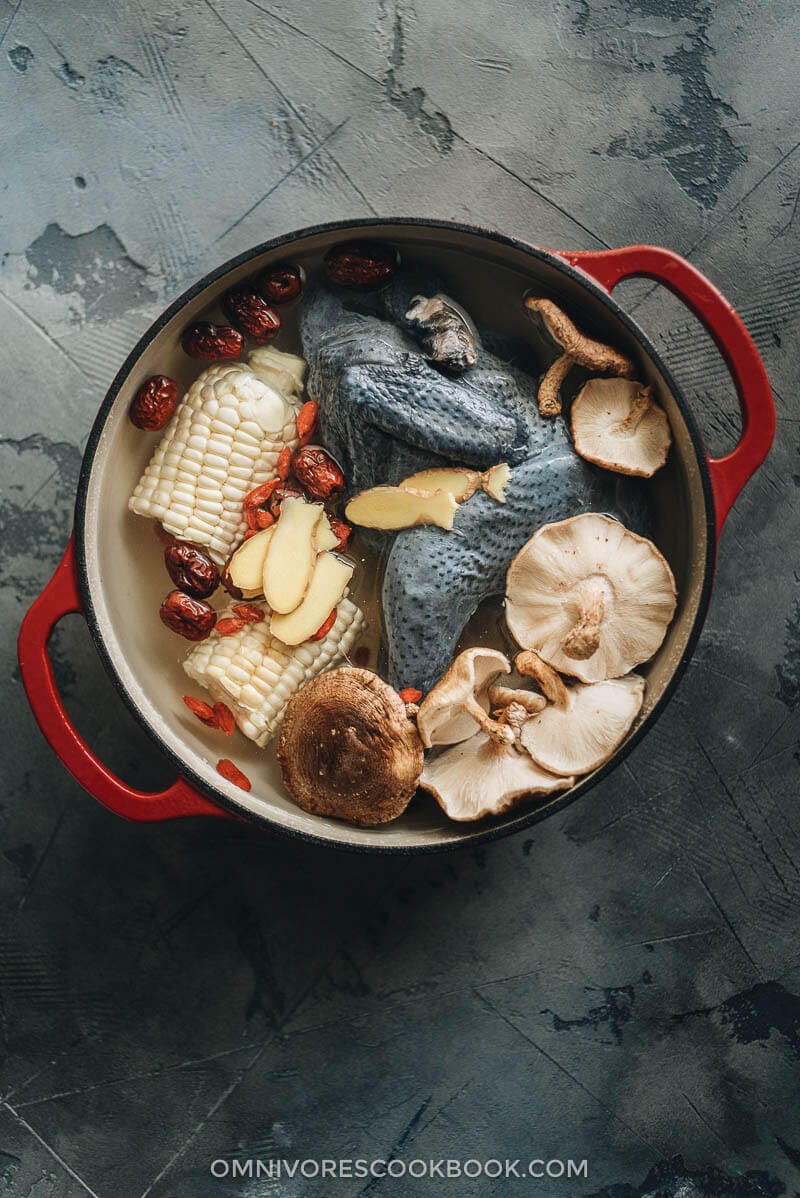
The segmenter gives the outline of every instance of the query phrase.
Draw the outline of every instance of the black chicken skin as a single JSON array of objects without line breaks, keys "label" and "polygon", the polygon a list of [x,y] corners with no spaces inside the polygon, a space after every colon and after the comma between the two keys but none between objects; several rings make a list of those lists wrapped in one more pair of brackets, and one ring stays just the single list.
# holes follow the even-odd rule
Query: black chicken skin
[{"label": "black chicken skin", "polygon": [[591,510],[613,515],[637,531],[646,532],[648,522],[640,484],[590,465],[575,453],[562,418],[544,420],[537,411],[536,378],[490,352],[481,338],[477,365],[458,377],[448,377],[429,363],[406,315],[415,294],[433,295],[442,290],[441,280],[403,268],[387,287],[366,299],[316,286],[306,294],[301,320],[304,353],[310,364],[308,391],[318,400],[321,441],[342,464],[350,494],[378,485],[395,484],[412,473],[434,466],[461,465],[483,470],[504,461],[513,469],[503,505],[481,491],[459,506],[452,532],[428,525],[369,536],[372,544],[386,551],[382,591],[385,661],[389,681],[397,687],[414,687],[426,692],[446,671],[463,628],[482,600],[503,593],[507,566],[540,525]]}]

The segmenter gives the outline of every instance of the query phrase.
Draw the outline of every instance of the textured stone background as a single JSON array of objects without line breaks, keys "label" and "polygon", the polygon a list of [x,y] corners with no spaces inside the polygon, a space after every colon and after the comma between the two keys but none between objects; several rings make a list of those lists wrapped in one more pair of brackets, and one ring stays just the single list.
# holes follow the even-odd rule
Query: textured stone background
[{"label": "textured stone background", "polygon": [[[5,744],[0,802],[0,1192],[19,1198],[253,1198],[260,1195],[493,1193],[602,1198],[795,1195],[800,1191],[800,943],[798,939],[800,656],[797,362],[800,168],[797,0],[460,0],[183,0],[0,0],[0,103],[5,131],[0,183],[2,677]],[[595,247],[647,240],[680,249],[721,285],[747,318],[773,378],[780,428],[774,454],[740,500],[722,538],[717,593],[693,667],[655,732],[591,798],[525,836],[444,858],[374,860],[335,855],[240,828],[205,824],[137,827],[118,822],[73,785],[42,742],[22,697],[12,643],[22,612],[50,575],[67,536],[83,441],[105,388],[135,338],[185,283],[246,246],[301,224],[368,213],[433,215],[484,223],[557,247]],[[271,1155],[588,1157],[591,1177],[582,1182],[214,1182],[211,1159]],[[118,703],[76,617],[56,637],[60,681],[89,740],[133,782],[167,781],[168,771]],[[721,360],[677,303],[639,284],[621,295],[655,336],[690,393],[713,451],[734,444],[739,418]]]}]

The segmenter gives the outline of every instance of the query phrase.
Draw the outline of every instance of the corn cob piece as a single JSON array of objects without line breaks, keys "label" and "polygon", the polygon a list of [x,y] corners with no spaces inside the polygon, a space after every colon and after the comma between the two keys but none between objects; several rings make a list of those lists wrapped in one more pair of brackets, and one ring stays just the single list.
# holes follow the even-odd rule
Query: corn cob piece
[{"label": "corn cob piece", "polygon": [[[224,562],[247,529],[242,509],[244,497],[255,487],[275,477],[277,460],[284,446],[297,446],[296,417],[300,402],[290,391],[280,392],[251,366],[237,361],[213,364],[196,379],[178,406],[128,503],[134,513],[160,520],[166,530],[181,539],[204,545],[218,565]],[[279,355],[290,360],[291,367],[297,361],[293,355]]]},{"label": "corn cob piece", "polygon": [[352,649],[363,627],[363,612],[346,596],[339,602],[335,623],[323,639],[289,648],[269,632],[269,610],[265,604],[261,604],[266,616],[265,622],[246,625],[240,632],[225,636],[214,633],[194,648],[183,663],[186,673],[217,700],[228,704],[242,733],[263,748],[277,730],[289,701],[300,688],[323,671],[341,661]]}]

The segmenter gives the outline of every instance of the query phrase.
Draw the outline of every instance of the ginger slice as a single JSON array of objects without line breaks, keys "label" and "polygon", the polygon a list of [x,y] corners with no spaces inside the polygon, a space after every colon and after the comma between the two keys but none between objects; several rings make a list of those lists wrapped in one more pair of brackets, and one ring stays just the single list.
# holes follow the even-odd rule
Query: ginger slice
[{"label": "ginger slice", "polygon": [[267,551],[263,569],[264,594],[269,606],[277,613],[291,613],[301,602],[309,584],[317,554],[314,535],[323,510],[322,504],[309,504],[299,497],[287,497],[283,502],[280,515]]},{"label": "ginger slice", "polygon": [[258,532],[247,540],[234,552],[229,561],[227,569],[227,575],[234,587],[238,588],[248,598],[262,593],[264,565],[269,545],[275,530],[273,526]]},{"label": "ginger slice", "polygon": [[320,519],[315,531],[314,538],[315,547],[318,552],[322,552],[335,549],[339,544],[339,538],[334,532],[326,515],[323,515]]},{"label": "ginger slice", "polygon": [[289,613],[273,615],[270,626],[271,633],[285,644],[292,646],[302,644],[316,633],[342,598],[354,571],[353,566],[329,552],[323,552],[317,558],[305,597],[297,608]]},{"label": "ginger slice", "polygon": [[452,494],[444,490],[434,491],[388,486],[379,486],[362,492],[351,499],[347,505],[345,512],[346,519],[352,523],[365,527],[389,531],[397,530],[418,525],[432,524],[447,530],[452,530],[457,504]]},{"label": "ginger slice", "polygon": [[399,486],[404,489],[428,491],[448,491],[458,503],[465,502],[481,487],[482,476],[480,472],[460,467],[435,467],[418,472],[400,482]]},{"label": "ginger slice", "polygon": [[458,503],[464,502],[473,496],[478,489],[482,489],[491,497],[501,503],[505,503],[505,489],[511,477],[511,471],[508,463],[502,462],[482,473],[465,467],[437,467],[426,469],[408,477],[397,484],[404,489],[434,491],[441,490],[449,492]]}]

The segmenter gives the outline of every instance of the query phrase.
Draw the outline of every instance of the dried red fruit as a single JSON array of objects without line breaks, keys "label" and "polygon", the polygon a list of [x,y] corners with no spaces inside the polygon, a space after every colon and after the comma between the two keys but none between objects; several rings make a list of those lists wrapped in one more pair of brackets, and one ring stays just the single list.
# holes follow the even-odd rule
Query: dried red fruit
[{"label": "dried red fruit", "polygon": [[316,401],[310,400],[303,404],[298,414],[296,424],[298,436],[301,446],[306,444],[316,433],[318,428],[318,405]]},{"label": "dried red fruit", "polygon": [[337,608],[335,607],[321,626],[309,639],[310,642],[317,642],[321,640],[326,636],[333,626],[336,620],[337,614]]},{"label": "dried red fruit", "polygon": [[167,595],[161,605],[159,614],[163,623],[174,632],[191,641],[200,641],[206,639],[217,622],[217,614],[209,604],[175,589]]},{"label": "dried red fruit", "polygon": [[295,453],[292,464],[293,474],[298,483],[316,497],[322,498],[337,497],[345,488],[345,476],[339,464],[328,451],[318,444],[309,444],[298,449]]},{"label": "dried red fruit", "polygon": [[243,511],[249,530],[258,531],[271,525],[275,521],[263,519],[268,513],[262,510],[269,500],[274,491],[282,485],[282,480],[278,477],[253,489],[245,498],[243,502]]},{"label": "dried red fruit", "polygon": [[216,628],[218,635],[222,637],[235,634],[239,632],[245,627],[246,621],[240,617],[225,617],[217,621]]},{"label": "dried red fruit", "polygon": [[231,736],[234,732],[236,727],[235,718],[230,708],[224,702],[216,702],[213,706],[213,714],[215,721],[215,726],[226,735]]},{"label": "dried red fruit", "polygon": [[[220,581],[222,586],[229,595],[235,599],[239,600],[243,599],[243,591],[233,583],[230,573],[230,564],[236,550],[234,550],[223,565],[220,575]],[[247,531],[244,535],[242,543],[250,537],[256,535],[258,529],[252,529]]]},{"label": "dried red fruit", "polygon": [[289,445],[285,445],[278,458],[276,465],[276,470],[278,477],[281,481],[286,481],[291,473],[293,451]]},{"label": "dried red fruit", "polygon": [[399,690],[398,694],[402,701],[406,703],[419,703],[423,696],[423,692],[415,688],[404,688]]},{"label": "dried red fruit", "polygon": [[326,500],[341,493],[345,486],[344,476],[340,468],[327,451],[318,446],[307,445],[298,449],[293,458],[292,465],[294,476],[303,488],[315,499]]},{"label": "dried red fruit", "polygon": [[174,544],[176,540],[175,536],[167,531],[160,522],[156,521],[153,525],[154,534],[159,541],[166,546]]},{"label": "dried red fruit", "polygon": [[217,718],[213,707],[205,701],[200,700],[188,695],[183,695],[182,699],[184,703],[195,716],[205,725],[211,727],[217,727]]},{"label": "dried red fruit", "polygon": [[165,565],[171,579],[179,589],[196,598],[203,599],[208,597],[218,588],[221,573],[204,549],[190,542],[175,541],[166,547],[164,554]]},{"label": "dried red fruit", "polygon": [[245,509],[249,508],[255,509],[266,504],[272,494],[281,484],[281,479],[275,478],[258,486],[249,492],[245,497],[243,504]]},{"label": "dried red fruit", "polygon": [[257,535],[259,529],[248,529],[243,535],[242,542],[249,540],[253,536]]},{"label": "dried red fruit", "polygon": [[341,244],[333,248],[325,258],[325,267],[328,277],[333,283],[344,286],[368,287],[383,283],[395,273],[398,267],[398,257],[396,251],[390,246],[383,243],[370,241],[361,241]]},{"label": "dried red fruit", "polygon": [[248,287],[237,287],[226,293],[222,298],[221,305],[225,314],[232,323],[256,342],[263,343],[275,337],[280,330],[281,322],[280,317],[261,296]]},{"label": "dried red fruit", "polygon": [[338,538],[337,551],[344,552],[349,548],[353,533],[353,527],[343,519],[335,515],[327,514],[328,522],[332,531]]},{"label": "dried red fruit", "polygon": [[216,766],[217,772],[224,778],[246,791],[251,791],[251,784],[248,778],[233,762],[228,759],[220,759]]},{"label": "dried red fruit", "polygon": [[248,623],[254,624],[263,622],[265,617],[263,609],[251,603],[239,603],[233,606],[233,610],[236,616]]},{"label": "dried red fruit", "polygon": [[230,326],[220,326],[205,322],[196,322],[185,329],[181,341],[182,349],[191,357],[208,362],[224,359],[235,359],[241,355],[244,344],[242,333]]},{"label": "dried red fruit", "polygon": [[270,527],[277,521],[270,511],[257,510],[255,513],[255,521],[257,530],[261,531],[262,530]]},{"label": "dried red fruit", "polygon": [[298,487],[290,483],[286,483],[277,488],[272,494],[269,500],[269,513],[277,520],[280,514],[281,506],[284,499],[291,497],[303,497],[303,491]]},{"label": "dried red fruit", "polygon": [[299,296],[302,290],[302,274],[296,265],[288,263],[280,263],[266,271],[260,282],[259,288],[265,299],[271,303],[280,304],[289,302]]},{"label": "dried red fruit", "polygon": [[163,429],[174,414],[179,398],[179,387],[176,381],[164,375],[153,375],[142,384],[133,401],[129,410],[129,418],[137,428],[147,431],[157,431]]},{"label": "dried red fruit", "polygon": [[353,664],[358,668],[365,668],[368,666],[370,659],[370,649],[366,646],[359,646],[355,651],[353,655]]}]

